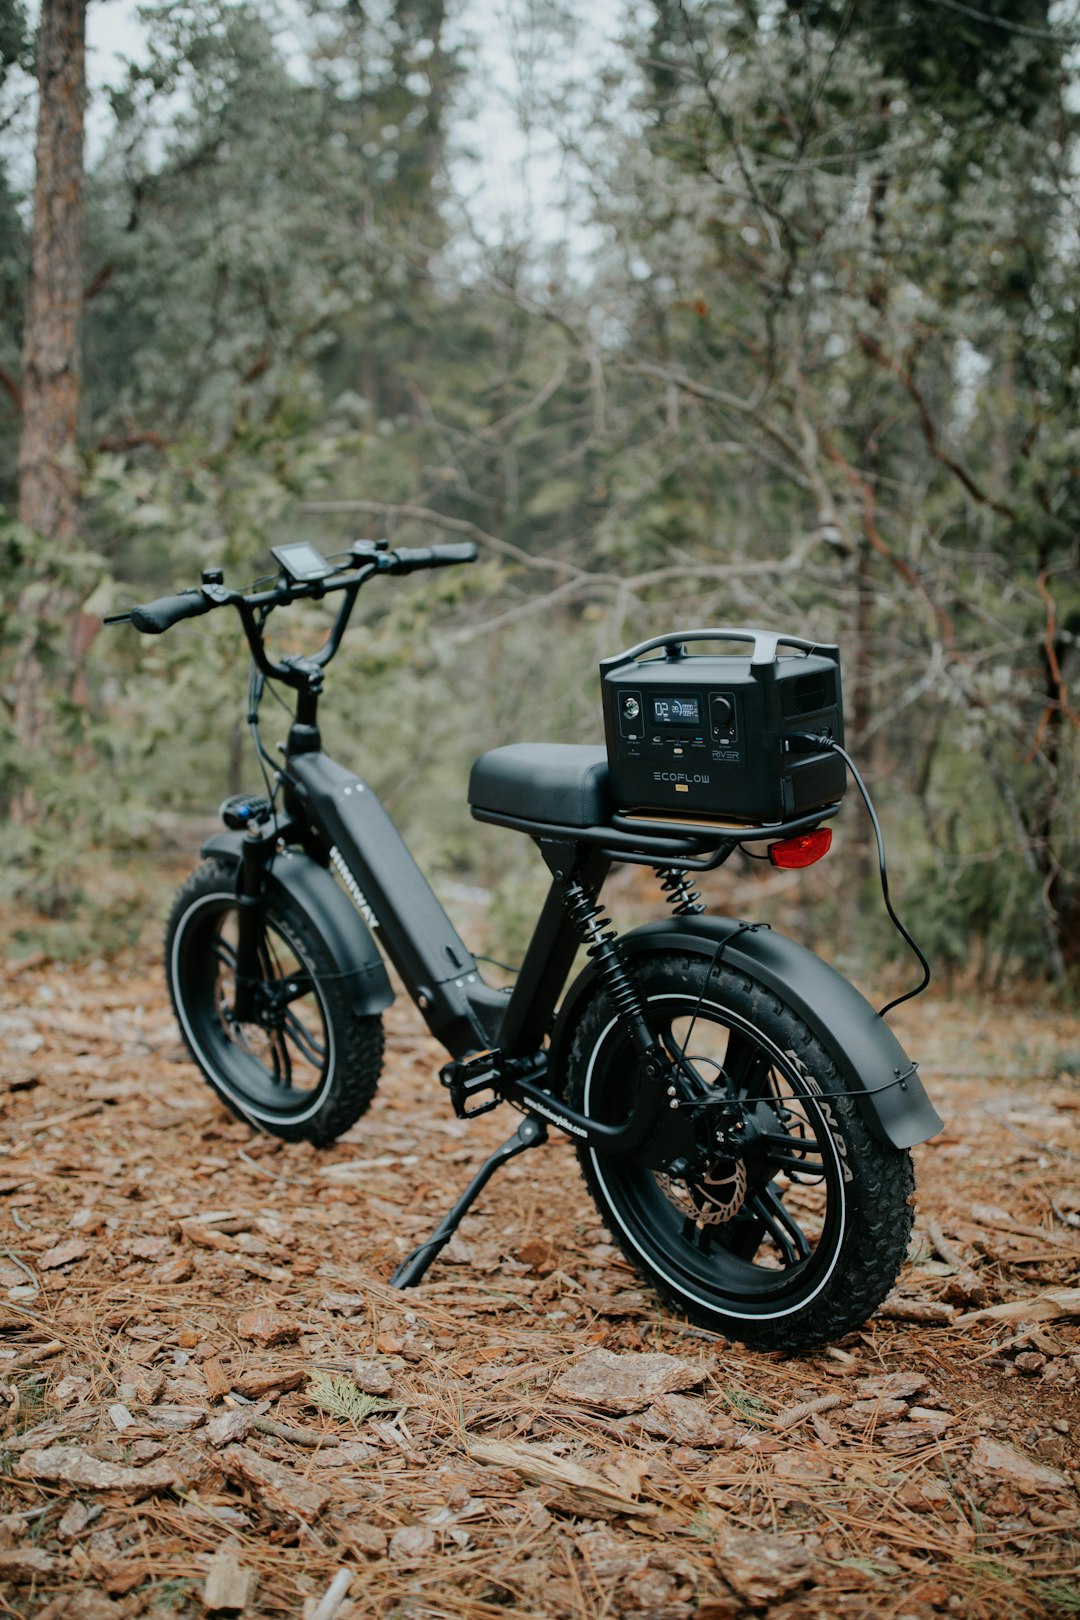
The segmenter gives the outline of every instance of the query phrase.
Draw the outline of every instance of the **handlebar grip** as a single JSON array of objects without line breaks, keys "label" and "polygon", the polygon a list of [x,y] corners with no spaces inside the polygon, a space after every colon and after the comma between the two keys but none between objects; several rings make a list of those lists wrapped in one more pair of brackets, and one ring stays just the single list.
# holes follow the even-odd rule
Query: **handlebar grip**
[{"label": "handlebar grip", "polygon": [[397,548],[389,554],[394,560],[394,572],[404,573],[424,569],[474,562],[478,555],[478,547],[472,542],[437,545],[427,548]]},{"label": "handlebar grip", "polygon": [[206,599],[200,590],[191,590],[171,596],[159,598],[131,609],[130,621],[136,630],[144,634],[160,634],[182,619],[199,616],[209,611],[214,604]]}]

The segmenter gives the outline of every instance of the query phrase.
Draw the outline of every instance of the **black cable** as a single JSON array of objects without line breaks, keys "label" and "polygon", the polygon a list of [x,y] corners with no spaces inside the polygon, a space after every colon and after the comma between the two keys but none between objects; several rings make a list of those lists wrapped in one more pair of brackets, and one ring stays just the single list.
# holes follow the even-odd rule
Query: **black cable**
[{"label": "black cable", "polygon": [[520,968],[506,964],[488,955],[478,954],[474,954],[474,961],[487,963],[495,966],[511,974],[516,975],[520,972]]},{"label": "black cable", "polygon": [[886,1003],[878,1012],[881,1017],[897,1006],[921,994],[931,982],[931,969],[928,961],[920,947],[901,922],[890,899],[883,834],[869,792],[857,767],[848,752],[832,738],[824,735],[797,734],[801,740],[813,745],[815,750],[828,749],[840,755],[844,761],[861,795],[871,820],[877,845],[880,880],[885,908],[895,928],[916,956],[923,969],[923,980],[914,988]]}]

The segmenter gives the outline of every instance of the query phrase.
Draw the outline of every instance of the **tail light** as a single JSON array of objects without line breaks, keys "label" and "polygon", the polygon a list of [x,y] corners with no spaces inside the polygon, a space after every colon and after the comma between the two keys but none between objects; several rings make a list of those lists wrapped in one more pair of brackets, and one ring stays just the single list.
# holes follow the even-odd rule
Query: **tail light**
[{"label": "tail light", "polygon": [[825,826],[772,844],[768,847],[768,856],[774,867],[785,869],[797,869],[810,866],[826,855],[831,847],[832,829]]}]

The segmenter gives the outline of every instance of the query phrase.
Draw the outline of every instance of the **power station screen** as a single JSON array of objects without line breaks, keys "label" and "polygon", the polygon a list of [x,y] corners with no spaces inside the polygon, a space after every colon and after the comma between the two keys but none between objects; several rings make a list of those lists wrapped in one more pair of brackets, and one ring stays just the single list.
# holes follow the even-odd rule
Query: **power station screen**
[{"label": "power station screen", "polygon": [[697,695],[687,694],[676,694],[656,695],[650,694],[650,704],[652,721],[655,726],[701,726],[701,704]]}]

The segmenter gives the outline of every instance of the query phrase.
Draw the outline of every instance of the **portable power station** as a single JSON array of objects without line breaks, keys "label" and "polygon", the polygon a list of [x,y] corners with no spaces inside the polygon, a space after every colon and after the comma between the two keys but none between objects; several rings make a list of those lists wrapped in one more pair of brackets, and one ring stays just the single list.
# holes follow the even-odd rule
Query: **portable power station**
[{"label": "portable power station", "polygon": [[[600,663],[603,708],[611,790],[618,811],[650,819],[759,825],[781,823],[837,803],[846,791],[844,759],[827,747],[816,749],[796,734],[824,735],[843,745],[839,648],[758,629],[723,628],[680,631],[652,639]],[[749,654],[691,655],[685,647],[694,642],[753,644]]]}]

